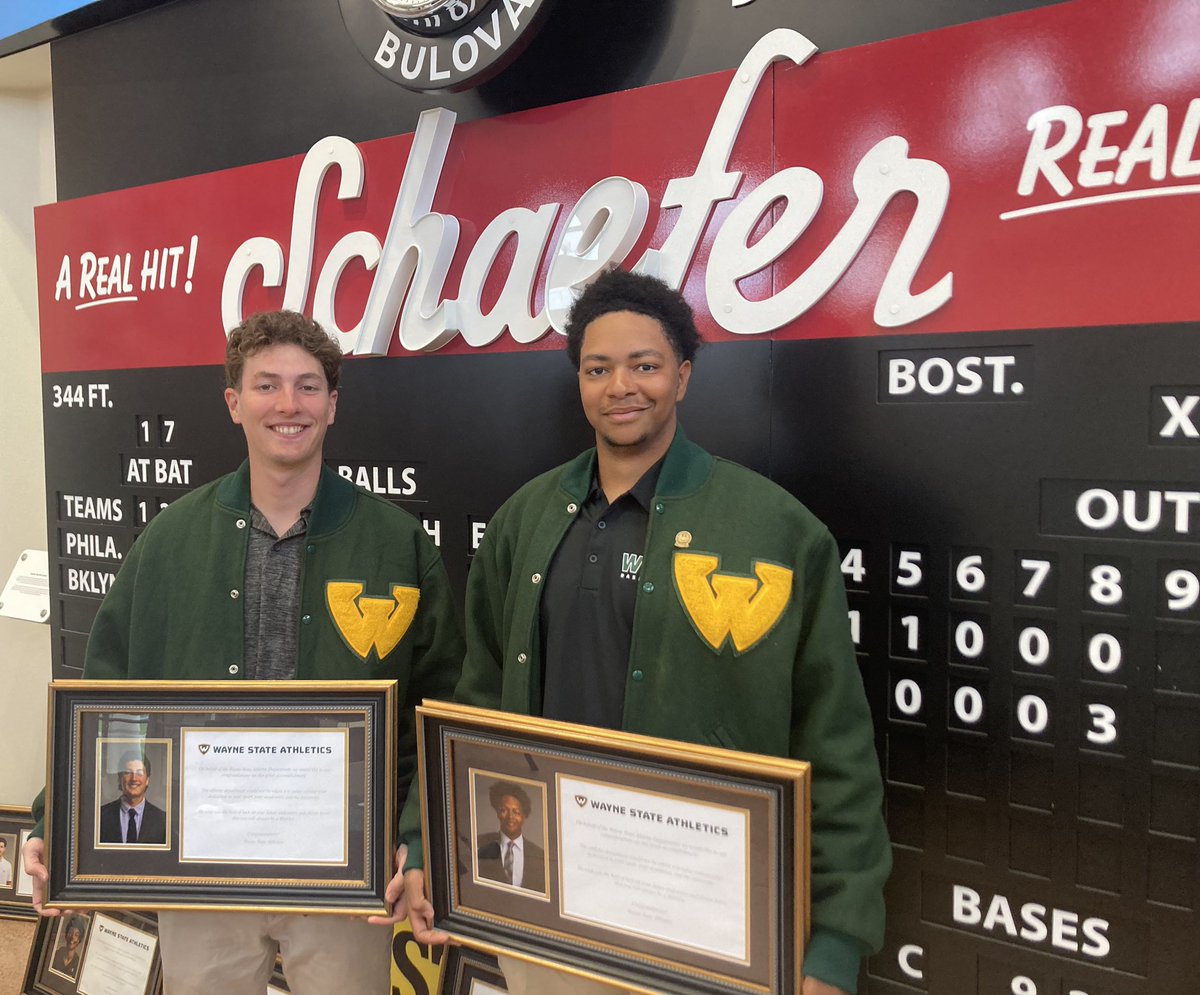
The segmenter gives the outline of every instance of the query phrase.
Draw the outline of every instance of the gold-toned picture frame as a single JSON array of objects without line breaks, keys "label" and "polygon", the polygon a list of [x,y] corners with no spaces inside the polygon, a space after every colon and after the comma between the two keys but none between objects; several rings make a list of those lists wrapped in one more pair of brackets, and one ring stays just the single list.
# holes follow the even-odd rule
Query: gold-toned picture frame
[{"label": "gold-toned picture frame", "polygon": [[35,824],[29,806],[0,806],[0,839],[4,843],[0,850],[0,918],[17,919],[36,919],[36,913],[32,905],[32,879],[24,873],[23,856],[23,845]]},{"label": "gold-toned picture frame", "polygon": [[397,811],[395,682],[391,681],[317,682],[54,681],[51,685],[45,832],[49,873],[47,906],[77,909],[221,909],[359,915],[388,914],[384,891],[393,871]]},{"label": "gold-toned picture frame", "polygon": [[[501,953],[642,992],[778,995],[798,990],[809,921],[811,770],[807,763],[438,702],[426,702],[416,710],[427,882],[438,917],[435,925],[465,945],[492,954]],[[507,855],[500,884],[479,871],[496,840]],[[546,879],[526,886],[525,878],[544,862]]]},{"label": "gold-toned picture frame", "polygon": [[153,913],[111,910],[104,912],[72,912],[59,917],[39,919],[20,995],[85,995],[98,991],[119,991],[124,995],[162,995],[161,959],[159,954],[157,920]]}]

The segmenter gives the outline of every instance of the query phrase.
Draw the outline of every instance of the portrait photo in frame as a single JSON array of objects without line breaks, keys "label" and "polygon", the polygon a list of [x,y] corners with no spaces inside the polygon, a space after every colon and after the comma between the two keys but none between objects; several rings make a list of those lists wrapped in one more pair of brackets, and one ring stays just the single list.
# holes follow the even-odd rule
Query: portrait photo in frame
[{"label": "portrait photo in frame", "polygon": [[17,833],[0,831],[0,895],[15,891],[19,850]]},{"label": "portrait photo in frame", "polygon": [[549,900],[545,826],[548,822],[546,789],[544,785],[537,781],[491,771],[472,769],[471,774],[471,822],[475,842],[473,850],[473,880],[479,884]]},{"label": "portrait photo in frame", "polygon": [[47,969],[50,973],[74,983],[78,981],[79,972],[86,948],[87,940],[91,931],[91,917],[78,914],[59,916],[55,921],[54,940]]},{"label": "portrait photo in frame", "polygon": [[[122,736],[97,738],[96,743],[94,846],[99,849],[115,847],[131,850],[171,849],[172,806],[170,786],[174,778],[172,741],[168,739],[150,739]],[[134,827],[128,826],[131,806],[134,813]]]}]

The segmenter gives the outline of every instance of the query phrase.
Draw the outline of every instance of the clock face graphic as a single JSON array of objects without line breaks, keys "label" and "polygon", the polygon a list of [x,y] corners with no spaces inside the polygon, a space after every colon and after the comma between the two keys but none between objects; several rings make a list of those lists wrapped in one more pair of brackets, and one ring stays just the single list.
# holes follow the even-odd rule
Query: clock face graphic
[{"label": "clock face graphic", "polygon": [[388,14],[405,19],[415,19],[426,18],[454,5],[461,7],[470,8],[476,4],[464,3],[460,0],[373,0],[376,6]]},{"label": "clock face graphic", "polygon": [[338,0],[344,23],[359,52],[377,72],[406,88],[420,92],[457,91],[468,89],[497,74],[517,56],[540,26],[556,0]]}]

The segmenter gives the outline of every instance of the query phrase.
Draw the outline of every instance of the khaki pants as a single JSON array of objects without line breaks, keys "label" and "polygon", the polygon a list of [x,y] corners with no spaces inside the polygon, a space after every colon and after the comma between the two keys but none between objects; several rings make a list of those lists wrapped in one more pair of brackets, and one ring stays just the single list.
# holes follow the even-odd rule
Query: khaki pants
[{"label": "khaki pants", "polygon": [[505,977],[509,995],[621,995],[628,990],[618,987],[611,987],[599,982],[560,972],[501,954],[497,959]]},{"label": "khaki pants", "polygon": [[343,992],[358,995],[388,995],[390,986],[392,927],[372,926],[362,919],[348,917],[206,912],[163,912],[158,915],[165,995],[264,995],[278,952],[282,954],[285,975],[293,995],[332,995]]}]

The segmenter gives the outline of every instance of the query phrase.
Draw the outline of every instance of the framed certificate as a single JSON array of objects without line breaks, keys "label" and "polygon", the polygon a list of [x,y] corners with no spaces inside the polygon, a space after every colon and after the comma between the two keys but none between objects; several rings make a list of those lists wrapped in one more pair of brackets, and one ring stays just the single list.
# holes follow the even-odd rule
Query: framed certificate
[{"label": "framed certificate", "polygon": [[55,918],[40,918],[21,995],[159,995],[162,989],[157,922],[154,915],[122,911],[105,912],[74,912]]},{"label": "framed certificate", "polygon": [[748,754],[462,706],[426,702],[417,712],[427,878],[439,917],[436,925],[466,944],[491,953],[504,953],[645,992],[782,994],[799,990],[809,903],[810,767],[804,762]]},{"label": "framed certificate", "polygon": [[50,688],[51,741],[47,787],[48,906],[73,908],[210,909],[369,914],[385,913],[384,889],[393,872],[396,808],[396,722],[394,682],[216,682],[56,681]]},{"label": "framed certificate", "polygon": [[32,880],[25,870],[23,862],[23,847],[34,824],[30,807],[0,806],[0,918],[23,919],[37,918],[32,905]]}]

